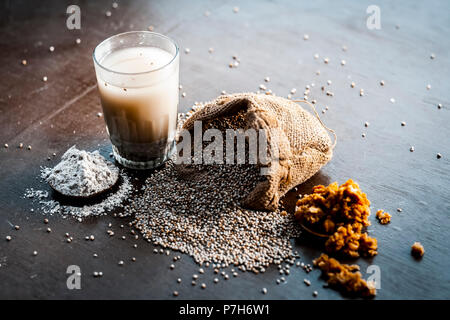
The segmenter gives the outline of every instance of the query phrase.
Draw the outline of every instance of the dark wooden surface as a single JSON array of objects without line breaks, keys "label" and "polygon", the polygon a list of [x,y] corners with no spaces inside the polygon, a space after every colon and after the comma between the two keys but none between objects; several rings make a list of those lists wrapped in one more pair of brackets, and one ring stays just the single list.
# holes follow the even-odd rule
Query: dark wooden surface
[{"label": "dark wooden surface", "polygon": [[[121,235],[129,235],[129,229],[119,227],[129,221],[106,216],[81,223],[55,216],[44,226],[42,213],[30,211],[32,204],[22,196],[26,187],[43,188],[37,177],[41,165],[55,165],[58,159],[46,160],[54,151],[59,156],[72,144],[89,150],[100,149],[106,156],[110,151],[110,144],[105,132],[103,119],[95,115],[101,110],[91,56],[93,48],[104,38],[123,31],[147,29],[149,25],[175,39],[183,50],[189,46],[191,54],[181,54],[181,83],[187,96],[180,99],[180,110],[185,111],[195,101],[211,100],[223,90],[230,92],[255,91],[267,75],[272,80],[266,85],[278,95],[286,96],[294,86],[300,96],[307,84],[316,83],[309,97],[316,99],[320,110],[327,104],[330,110],[322,116],[327,125],[336,130],[339,139],[334,158],[322,171],[299,188],[305,194],[317,183],[343,182],[350,178],[357,180],[372,202],[371,234],[379,240],[379,255],[372,259],[358,259],[364,275],[368,265],[375,264],[381,268],[381,286],[376,299],[450,299],[450,259],[449,238],[450,216],[450,95],[449,91],[450,59],[450,5],[448,1],[260,1],[120,1],[117,9],[111,9],[111,1],[3,1],[0,8],[0,143],[10,145],[0,150],[0,298],[83,298],[172,298],[172,290],[179,290],[180,298],[283,299],[311,299],[313,290],[319,290],[318,299],[342,299],[341,294],[325,288],[317,270],[310,273],[294,268],[285,285],[276,285],[278,270],[273,266],[263,275],[245,274],[214,285],[211,270],[204,276],[208,289],[190,286],[191,276],[199,270],[190,257],[184,255],[174,271],[169,270],[171,257],[153,254],[153,246],[141,240],[120,240]],[[70,31],[65,28],[66,7],[73,2],[81,6],[81,30]],[[307,264],[320,254],[320,248],[303,238],[292,241]],[[66,289],[66,267],[71,264],[80,265],[82,272],[82,290]],[[372,3],[381,7],[381,30],[366,29],[366,9]],[[391,225],[383,226],[377,223],[373,213],[381,207],[393,214]],[[421,261],[413,260],[409,248],[415,240],[423,243],[427,252]],[[319,90],[330,79],[335,97],[328,97]],[[242,62],[237,69],[228,69],[232,55],[237,55]],[[110,221],[117,235],[111,239],[105,232]],[[66,243],[63,236],[67,232],[74,236],[73,244]],[[16,148],[20,142],[33,147],[31,151]],[[103,278],[92,278],[92,271],[103,271]],[[84,236],[95,234],[96,241],[85,241]],[[311,288],[303,284],[303,278],[311,279]],[[268,287],[268,295],[261,295],[261,287]],[[175,282],[178,276],[184,280],[181,286]],[[324,65],[323,57],[329,57],[331,63]],[[359,97],[359,88],[364,88],[365,96]],[[7,234],[14,238],[11,242],[4,241]],[[116,265],[119,260],[125,260],[123,268]],[[239,13],[233,13],[233,6],[239,6]],[[309,41],[303,41],[303,34],[309,34]],[[214,47],[214,54],[208,54],[208,47]],[[341,58],[348,62],[343,68],[340,64]],[[109,10],[113,13],[108,19],[104,13]],[[81,44],[75,45],[75,38],[81,38]],[[378,82],[383,79],[387,85],[381,87]],[[350,88],[351,81],[356,81],[356,88]],[[27,66],[20,65],[23,58],[27,60]],[[49,52],[49,46],[55,46],[55,52]],[[436,59],[430,60],[430,53],[435,53]],[[16,232],[10,225],[22,227]],[[52,227],[52,233],[46,233],[46,227]],[[34,249],[40,253],[32,257]],[[437,160],[438,151],[443,157]]]}]

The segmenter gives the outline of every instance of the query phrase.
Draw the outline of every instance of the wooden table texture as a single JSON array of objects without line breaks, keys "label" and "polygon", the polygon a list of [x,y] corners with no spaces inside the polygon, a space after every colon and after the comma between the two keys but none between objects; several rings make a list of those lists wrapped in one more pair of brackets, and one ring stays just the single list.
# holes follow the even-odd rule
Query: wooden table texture
[{"label": "wooden table texture", "polygon": [[[224,90],[229,93],[255,91],[262,83],[279,96],[287,96],[293,87],[297,89],[296,97],[302,97],[306,85],[312,86],[309,99],[316,99],[319,112],[328,105],[328,111],[320,114],[324,122],[338,133],[338,142],[332,161],[311,179],[299,187],[300,193],[308,193],[315,184],[342,183],[351,178],[357,181],[372,203],[370,234],[378,238],[379,254],[372,259],[357,259],[365,278],[368,265],[377,265],[381,272],[381,286],[375,299],[450,299],[450,293],[450,138],[450,1],[284,1],[280,0],[246,1],[118,1],[118,8],[112,9],[112,1],[18,1],[2,1],[0,10],[0,299],[173,299],[172,292],[178,290],[182,299],[345,299],[339,292],[325,288],[318,269],[307,274],[300,268],[293,268],[285,283],[277,285],[275,281],[280,276],[275,265],[262,274],[242,273],[236,278],[214,284],[211,269],[204,276],[207,290],[191,286],[191,277],[199,268],[190,257],[184,255],[174,271],[169,270],[172,256],[153,254],[154,246],[142,240],[121,240],[121,235],[129,235],[129,228],[119,228],[132,220],[113,218],[112,214],[82,222],[51,215],[49,225],[43,223],[44,217],[24,195],[25,188],[49,189],[38,180],[40,166],[55,165],[62,154],[72,145],[89,150],[99,149],[106,157],[111,149],[101,112],[92,58],[92,50],[102,40],[117,33],[154,27],[154,31],[170,36],[180,45],[180,80],[187,97],[180,97],[179,111],[188,111],[195,101],[210,101]],[[320,254],[321,248],[304,237],[291,241],[304,262],[309,263]],[[82,271],[82,290],[67,290],[67,265],[79,265]],[[68,30],[66,9],[72,3],[81,8],[81,30]],[[381,29],[370,30],[366,25],[368,6],[373,4],[380,7]],[[382,207],[393,215],[391,224],[379,225],[373,213]],[[409,249],[417,240],[424,245],[426,252],[422,260],[414,260]],[[228,68],[234,54],[240,59],[239,68]],[[110,222],[117,236],[110,238],[105,232]],[[73,243],[66,243],[64,235],[68,231],[74,238]],[[335,94],[332,98],[321,91],[322,85]],[[92,271],[103,271],[103,278],[93,278]],[[96,241],[85,241],[84,236],[94,234]],[[313,283],[308,287],[302,282],[306,278]],[[269,289],[266,295],[261,294],[262,287]],[[121,268],[117,263],[120,259],[126,262]],[[319,294],[317,298],[311,296],[316,289]],[[4,240],[9,234],[13,241]],[[178,276],[184,281],[176,284]]]}]

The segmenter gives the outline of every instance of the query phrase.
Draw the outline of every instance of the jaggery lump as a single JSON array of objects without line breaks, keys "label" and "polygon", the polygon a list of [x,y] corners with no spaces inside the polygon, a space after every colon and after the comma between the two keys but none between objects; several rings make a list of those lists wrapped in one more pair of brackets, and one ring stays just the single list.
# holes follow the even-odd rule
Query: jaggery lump
[{"label": "jaggery lump", "polygon": [[323,253],[320,257],[314,260],[314,266],[318,267],[322,272],[322,274],[326,279],[329,285],[350,295],[366,297],[372,297],[376,295],[376,289],[373,282],[369,282],[363,279],[361,274],[359,271],[359,265],[340,264],[338,260],[329,257]]},{"label": "jaggery lump", "polygon": [[391,215],[387,212],[384,211],[380,209],[376,212],[376,216],[380,223],[381,224],[387,224],[389,223],[391,219]]},{"label": "jaggery lump", "polygon": [[425,251],[424,247],[423,246],[420,242],[416,242],[412,245],[411,250],[411,254],[416,258],[420,258],[424,255]]},{"label": "jaggery lump", "polygon": [[326,250],[330,253],[340,253],[346,256],[353,257],[359,257],[360,255],[373,256],[377,254],[377,240],[368,236],[367,233],[363,233],[363,228],[370,225],[368,218],[370,214],[370,202],[367,198],[366,194],[362,192],[358,184],[350,179],[340,186],[335,182],[326,187],[322,185],[314,186],[312,194],[306,195],[297,201],[297,205],[295,216],[298,220],[306,223],[319,233],[329,234],[330,236],[325,244]]}]

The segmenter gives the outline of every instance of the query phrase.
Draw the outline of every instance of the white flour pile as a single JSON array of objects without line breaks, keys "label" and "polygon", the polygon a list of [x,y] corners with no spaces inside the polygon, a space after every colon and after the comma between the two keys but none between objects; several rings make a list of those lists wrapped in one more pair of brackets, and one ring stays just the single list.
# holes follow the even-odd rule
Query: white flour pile
[{"label": "white flour pile", "polygon": [[78,149],[74,145],[66,151],[62,157],[61,162],[52,169],[46,167],[42,171],[42,176],[51,186],[64,195],[68,196],[87,197],[97,194],[111,187],[116,183],[119,176],[119,169],[100,155],[98,151],[90,152]]},{"label": "white flour pile", "polygon": [[48,191],[31,188],[26,189],[24,196],[39,204],[39,209],[46,215],[60,214],[64,216],[71,216],[81,221],[86,217],[103,215],[107,214],[112,210],[121,206],[124,201],[131,195],[133,188],[129,178],[124,172],[120,172],[118,168],[101,156],[98,151],[90,152],[79,150],[74,145],[63,155],[60,163],[53,168],[45,167],[41,169],[41,178],[50,183],[59,191],[64,195],[88,197],[96,194],[108,188],[120,178],[118,189],[108,194],[98,202],[83,205],[83,200],[76,201],[81,205],[68,204],[62,203],[56,199],[51,199],[51,195]]}]

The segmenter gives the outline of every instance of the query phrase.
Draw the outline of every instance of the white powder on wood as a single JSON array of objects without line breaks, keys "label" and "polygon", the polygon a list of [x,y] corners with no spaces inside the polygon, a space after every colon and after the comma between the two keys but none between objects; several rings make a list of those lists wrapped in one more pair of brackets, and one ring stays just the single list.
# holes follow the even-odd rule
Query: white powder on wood
[{"label": "white powder on wood", "polygon": [[62,194],[67,196],[84,197],[92,196],[112,187],[116,183],[119,176],[119,169],[100,155],[98,151],[90,152],[78,149],[73,146],[65,152],[61,159],[61,162],[52,169],[44,168],[41,173],[41,177],[45,179],[51,186]]},{"label": "white powder on wood", "polygon": [[43,213],[48,215],[59,214],[65,217],[70,216],[75,218],[81,221],[85,218],[92,216],[98,216],[107,214],[114,209],[121,207],[124,201],[130,197],[133,191],[133,187],[129,177],[122,170],[122,172],[110,162],[100,155],[98,151],[90,152],[79,150],[74,145],[63,155],[60,163],[53,168],[45,167],[41,168],[41,178],[50,183],[62,194],[72,196],[79,196],[88,197],[97,194],[113,185],[119,179],[119,186],[109,193],[104,195],[97,201],[90,199],[89,202],[78,200],[76,204],[72,203],[67,203],[64,199],[52,198],[52,194],[45,190],[40,190],[32,188],[25,189],[24,197],[29,199],[38,204],[39,208]]}]

